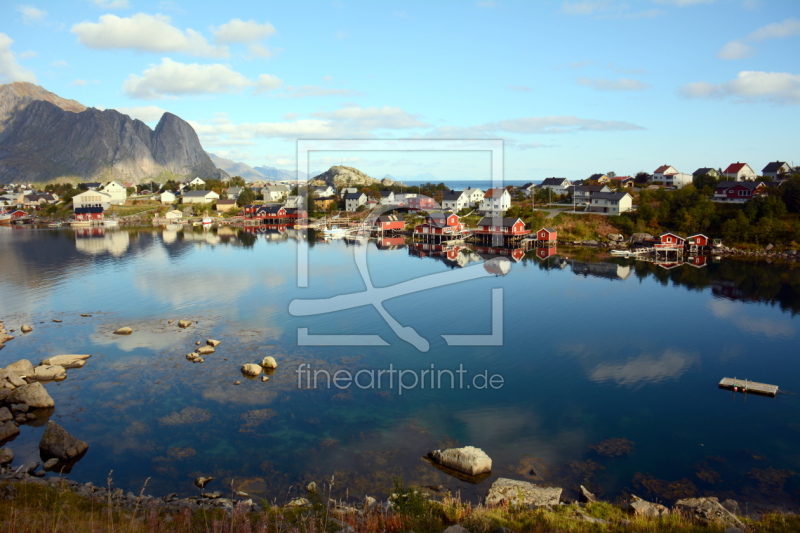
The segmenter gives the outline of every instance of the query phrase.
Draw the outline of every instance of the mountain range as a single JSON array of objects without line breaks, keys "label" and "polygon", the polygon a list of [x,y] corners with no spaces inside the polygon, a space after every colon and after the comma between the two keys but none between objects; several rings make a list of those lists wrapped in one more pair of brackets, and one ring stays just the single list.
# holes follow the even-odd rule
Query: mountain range
[{"label": "mountain range", "polygon": [[[259,166],[253,167],[244,163],[231,160],[209,153],[210,158],[215,165],[232,176],[239,176],[249,181],[262,180],[272,180],[281,181],[298,179],[295,172],[268,166]],[[299,180],[305,180],[308,175],[304,172],[299,170]]]},{"label": "mountain range", "polygon": [[0,85],[0,183],[23,182],[44,182],[63,177],[75,177],[84,181],[107,181],[113,179],[137,183],[146,178],[198,176],[207,179],[225,179],[229,175],[216,167],[202,147],[195,131],[186,121],[171,113],[164,113],[154,130],[143,122],[112,109],[101,110],[87,107],[73,100],[64,99],[36,85],[24,82]]}]

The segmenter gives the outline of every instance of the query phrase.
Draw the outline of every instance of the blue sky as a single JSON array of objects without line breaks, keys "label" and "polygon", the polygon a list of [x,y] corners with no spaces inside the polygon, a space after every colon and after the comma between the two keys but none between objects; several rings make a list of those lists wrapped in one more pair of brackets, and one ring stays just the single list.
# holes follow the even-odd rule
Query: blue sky
[{"label": "blue sky", "polygon": [[[295,167],[296,139],[504,139],[506,179],[535,181],[552,175],[580,179],[596,172],[613,171],[620,175],[653,170],[665,162],[688,174],[700,166],[723,167],[744,160],[758,171],[771,160],[799,163],[797,126],[800,116],[800,2],[745,0],[643,0],[423,2],[206,2],[118,0],[2,2],[0,13],[0,83],[27,80],[92,107],[119,109],[154,126],[165,109],[191,122],[207,151],[249,164],[291,168]],[[445,179],[488,179],[485,155],[358,152],[315,153],[312,171],[344,162],[374,176],[430,174]]]}]

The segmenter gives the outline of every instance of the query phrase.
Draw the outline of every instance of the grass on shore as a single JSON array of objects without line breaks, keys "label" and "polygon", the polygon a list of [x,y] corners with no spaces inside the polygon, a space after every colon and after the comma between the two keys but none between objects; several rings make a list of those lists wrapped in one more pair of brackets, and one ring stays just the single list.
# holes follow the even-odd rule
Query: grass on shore
[{"label": "grass on shore", "polygon": [[[589,533],[623,531],[654,533],[679,531],[687,533],[722,533],[726,527],[720,524],[702,526],[677,515],[653,518],[627,516],[620,508],[604,502],[588,504],[584,507],[573,505],[537,509],[475,506],[448,495],[441,501],[431,501],[422,493],[396,484],[393,496],[395,512],[386,513],[377,508],[362,514],[336,512],[332,505],[323,505],[325,495],[311,495],[312,507],[290,509],[266,505],[262,511],[250,513],[241,505],[232,510],[191,511],[187,508],[170,513],[153,505],[124,511],[116,502],[90,498],[74,494],[63,481],[58,487],[30,483],[0,484],[0,531],[12,533],[251,533],[315,533],[339,531],[349,525],[358,533],[440,532],[450,525],[458,523],[472,533],[488,533],[502,526],[516,532],[560,532]],[[775,514],[747,524],[755,531],[769,533],[800,531],[800,517]],[[581,515],[606,521],[600,524],[586,521]]]}]

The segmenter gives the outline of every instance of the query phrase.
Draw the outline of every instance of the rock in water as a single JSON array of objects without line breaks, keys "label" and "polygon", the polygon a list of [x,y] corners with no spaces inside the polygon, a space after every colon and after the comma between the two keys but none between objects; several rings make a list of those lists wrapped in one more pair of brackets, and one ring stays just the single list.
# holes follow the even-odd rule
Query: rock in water
[{"label": "rock in water", "polygon": [[266,369],[276,369],[278,365],[274,357],[270,356],[264,357],[261,363],[261,366]]},{"label": "rock in water", "polygon": [[484,452],[481,449],[470,446],[460,448],[454,448],[443,450],[436,450],[429,453],[428,457],[436,463],[452,470],[471,476],[476,476],[485,473],[491,472],[492,464],[491,458]]},{"label": "rock in water", "polygon": [[201,355],[206,355],[211,354],[215,352],[215,350],[212,346],[206,345],[207,346],[202,346],[198,348],[197,348],[196,352]]},{"label": "rock in water", "polygon": [[198,488],[203,489],[208,483],[214,479],[213,477],[199,477],[195,479],[194,483]]},{"label": "rock in water", "polygon": [[1,442],[15,435],[19,434],[19,428],[13,421],[9,421],[4,423],[0,424],[0,442]]},{"label": "rock in water", "polygon": [[26,334],[33,331],[33,329],[30,325],[24,324],[23,324],[20,329],[20,331],[24,334]]},{"label": "rock in water", "polygon": [[60,365],[66,369],[77,368],[84,366],[87,359],[92,356],[88,354],[68,354],[64,355],[59,355],[47,358],[41,361],[40,365]]},{"label": "rock in water", "polygon": [[515,480],[504,478],[498,478],[492,485],[487,494],[485,501],[486,506],[498,505],[504,502],[511,506],[524,506],[528,507],[551,506],[555,506],[559,504],[560,496],[562,492],[562,488],[552,487],[542,487],[528,482]]},{"label": "rock in water", "polygon": [[581,501],[588,503],[593,503],[598,501],[595,495],[592,493],[582,485],[580,485],[581,497],[580,496]]},{"label": "rock in water", "polygon": [[241,372],[245,375],[255,377],[259,375],[262,371],[262,367],[258,365],[254,364],[244,364],[241,368]]},{"label": "rock in water", "polygon": [[181,328],[188,328],[190,325],[191,327],[192,322],[188,320],[179,320],[178,322],[178,326]]},{"label": "rock in water", "polygon": [[122,327],[113,332],[118,335],[129,335],[134,331],[129,327]]},{"label": "rock in water", "polygon": [[47,424],[45,431],[40,441],[39,446],[40,452],[43,457],[54,457],[63,461],[68,461],[77,457],[84,453],[88,448],[88,444],[72,436],[61,426],[50,419]]},{"label": "rock in water", "polygon": [[54,407],[54,402],[42,384],[38,382],[33,382],[17,388],[11,393],[7,399],[7,403],[22,403],[34,408],[45,408]]},{"label": "rock in water", "polygon": [[66,372],[63,366],[55,365],[41,365],[34,368],[33,378],[38,381],[48,381],[66,379]]},{"label": "rock in water", "polygon": [[221,341],[213,339],[209,339],[206,341],[207,345],[208,345],[215,348],[216,347],[220,344],[221,344]]},{"label": "rock in water", "polygon": [[9,464],[14,460],[14,454],[11,448],[3,447],[5,448],[0,448],[0,465],[4,465]]},{"label": "rock in water", "polygon": [[23,359],[10,364],[6,368],[6,370],[13,372],[19,376],[29,376],[33,374],[34,370],[32,363],[28,359]]}]

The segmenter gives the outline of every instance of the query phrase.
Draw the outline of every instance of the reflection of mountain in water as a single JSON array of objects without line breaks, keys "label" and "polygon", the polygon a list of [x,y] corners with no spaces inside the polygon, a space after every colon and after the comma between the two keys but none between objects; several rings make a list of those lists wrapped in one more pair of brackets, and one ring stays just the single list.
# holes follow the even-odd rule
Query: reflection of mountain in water
[{"label": "reflection of mountain in water", "polygon": [[630,275],[632,270],[630,266],[614,263],[608,263],[604,262],[592,263],[572,261],[572,272],[577,275],[592,276],[615,280],[622,280],[627,279]]}]

